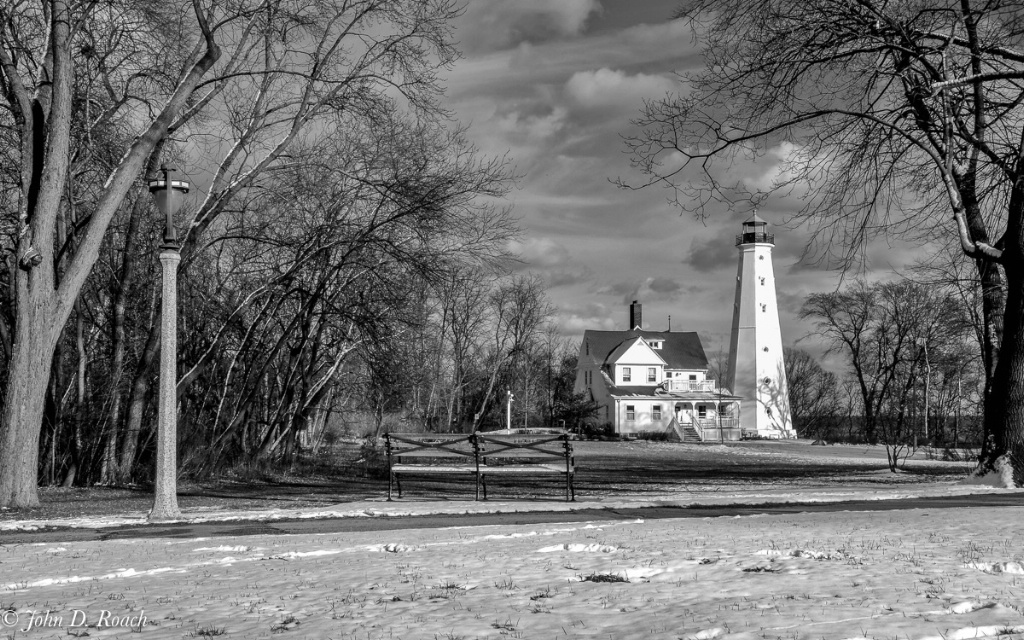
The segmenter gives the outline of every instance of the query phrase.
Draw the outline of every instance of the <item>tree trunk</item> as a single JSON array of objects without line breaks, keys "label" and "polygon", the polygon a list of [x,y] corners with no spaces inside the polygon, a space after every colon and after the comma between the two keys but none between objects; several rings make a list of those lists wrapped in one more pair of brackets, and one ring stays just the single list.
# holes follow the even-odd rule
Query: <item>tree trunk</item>
[{"label": "tree trunk", "polygon": [[[155,363],[159,354],[160,340],[159,332],[151,329],[134,376],[128,401],[128,409],[120,455],[119,467],[122,471],[123,477],[130,477],[142,429],[142,420],[149,402]],[[154,315],[154,326],[160,323],[160,315]]]},{"label": "tree trunk", "polygon": [[1004,462],[1012,467],[1012,481],[1018,487],[1024,486],[1024,272],[1021,257],[1015,256],[1006,263],[1007,292],[1002,341],[992,383],[992,389],[985,400],[985,419],[987,439],[981,462],[983,470],[994,469],[998,458],[1005,456]]},{"label": "tree trunk", "polygon": [[[14,344],[2,421],[0,421],[0,505],[16,508],[37,507],[39,503],[37,483],[39,442],[50,371],[55,346],[50,325],[45,318],[50,306],[26,294],[20,298],[18,337]],[[26,331],[24,325],[34,323],[38,330]]]},{"label": "tree trunk", "polygon": [[1001,457],[1012,470],[1011,483],[1017,487],[1024,487],[1024,157],[1018,157],[1016,166],[1015,179],[1007,208],[1007,227],[1003,237],[1004,247],[1001,262],[1005,275],[1006,291],[998,355],[991,383],[991,391],[985,399],[985,440],[978,471],[991,471]]},{"label": "tree trunk", "polygon": [[[119,433],[122,429],[124,396],[121,391],[124,372],[126,347],[125,318],[128,292],[135,279],[137,268],[135,255],[137,244],[139,222],[146,209],[144,197],[140,194],[130,208],[122,253],[120,273],[114,283],[111,305],[112,310],[111,333],[111,388],[112,398],[109,419],[110,446],[115,447]],[[138,438],[138,429],[129,435],[125,433],[119,455],[114,465],[112,482],[124,484],[130,481]],[[161,140],[150,157],[146,171],[147,176],[156,171],[164,144]],[[132,384],[133,396],[138,392]]]},{"label": "tree trunk", "polygon": [[[1005,339],[1004,331],[1007,324],[1011,324],[1008,295],[1010,291],[1005,291],[1003,278],[998,265],[990,261],[976,260],[982,292],[982,305],[983,335],[982,356],[985,374],[983,401],[985,412],[983,444],[980,458],[983,468],[991,471],[996,459],[1006,450],[1001,448],[992,449],[993,444],[999,439],[998,434],[1006,428],[998,422],[1003,399],[993,384],[997,377],[998,363],[1003,354],[1002,343]],[[1013,287],[1007,272],[1007,285]]]}]

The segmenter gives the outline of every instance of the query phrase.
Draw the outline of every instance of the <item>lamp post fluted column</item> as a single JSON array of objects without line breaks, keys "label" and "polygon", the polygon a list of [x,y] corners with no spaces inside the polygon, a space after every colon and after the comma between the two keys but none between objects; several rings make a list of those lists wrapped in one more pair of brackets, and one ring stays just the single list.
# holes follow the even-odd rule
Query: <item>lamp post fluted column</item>
[{"label": "lamp post fluted column", "polygon": [[159,254],[162,271],[161,343],[159,386],[157,452],[154,491],[154,503],[148,517],[149,521],[157,522],[180,519],[181,513],[178,506],[176,492],[177,456],[176,414],[177,306],[177,268],[180,261],[180,247],[172,218],[182,203],[182,194],[189,192],[188,182],[173,179],[174,169],[164,164],[161,168],[162,179],[150,181],[149,188],[165,218],[165,231]]}]

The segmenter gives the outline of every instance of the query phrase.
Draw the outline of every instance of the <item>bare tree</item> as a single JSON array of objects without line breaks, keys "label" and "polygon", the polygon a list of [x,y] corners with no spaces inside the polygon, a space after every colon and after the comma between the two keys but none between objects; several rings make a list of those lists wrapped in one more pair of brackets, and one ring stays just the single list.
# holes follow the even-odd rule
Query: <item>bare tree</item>
[{"label": "bare tree", "polygon": [[679,204],[706,213],[709,203],[734,201],[745,196],[725,180],[721,168],[735,158],[787,144],[791,152],[776,188],[796,188],[810,196],[802,217],[816,225],[815,245],[851,261],[874,234],[897,234],[910,239],[935,240],[957,247],[975,263],[983,301],[987,437],[980,469],[991,469],[1000,458],[1013,467],[1014,483],[1024,486],[1024,151],[1021,96],[1024,85],[1024,58],[1018,5],[1007,0],[979,3],[968,0],[834,3],[829,0],[772,0],[752,4],[741,0],[694,0],[686,2],[677,17],[690,21],[704,47],[706,70],[685,77],[688,93],[649,103],[638,123],[643,131],[629,142],[636,165],[650,176],[649,183],[675,187]]},{"label": "bare tree", "polygon": [[[448,29],[458,9],[452,1],[331,0],[303,5],[273,0],[253,0],[225,5],[193,0],[191,15],[180,15],[178,6],[128,0],[102,3],[61,0],[20,0],[0,6],[0,89],[6,102],[0,115],[17,136],[17,245],[7,261],[13,292],[13,332],[0,433],[0,506],[21,507],[38,504],[36,481],[40,429],[52,357],[75,302],[98,257],[112,220],[163,139],[175,137],[179,154],[219,151],[207,196],[187,222],[183,245],[184,269],[191,262],[202,237],[235,198],[252,189],[259,175],[286,161],[285,153],[312,128],[366,121],[402,102],[403,108],[438,114],[436,72],[455,59]],[[79,182],[77,169],[94,161],[87,153],[95,133],[115,125],[132,129],[125,149],[116,155],[105,180]],[[189,146],[201,138],[216,141],[202,150]]]},{"label": "bare tree", "polygon": [[837,378],[834,373],[824,370],[815,358],[808,352],[800,349],[785,347],[784,352],[785,371],[789,395],[789,404],[795,429],[802,437],[820,440],[825,429],[833,425],[841,410],[842,404],[839,394]]},{"label": "bare tree", "polygon": [[516,379],[517,372],[521,375],[520,366],[528,361],[530,351],[544,332],[544,325],[553,312],[544,294],[543,284],[539,276],[529,275],[516,277],[499,285],[491,294],[490,303],[493,343],[487,358],[488,381],[474,420],[474,430],[479,429],[480,424],[487,412],[500,373],[505,369],[510,373],[508,379],[510,386]]},{"label": "bare tree", "polygon": [[910,281],[903,281],[870,285],[859,280],[843,291],[810,295],[801,311],[802,316],[816,321],[822,335],[831,341],[833,350],[845,355],[860,397],[865,437],[870,442],[882,441],[886,445],[891,469],[895,470],[917,442],[918,428],[910,419],[913,398],[925,365],[922,344],[928,344],[935,353],[945,351],[951,345],[963,343],[963,324],[950,319],[958,316],[956,301],[945,293]]}]

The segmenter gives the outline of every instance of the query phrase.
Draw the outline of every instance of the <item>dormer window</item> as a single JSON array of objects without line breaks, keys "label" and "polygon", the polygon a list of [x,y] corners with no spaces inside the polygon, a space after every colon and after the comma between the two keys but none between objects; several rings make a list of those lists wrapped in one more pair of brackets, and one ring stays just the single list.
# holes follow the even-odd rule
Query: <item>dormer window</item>
[{"label": "dormer window", "polygon": [[663,345],[663,340],[652,340],[648,342],[649,346],[653,349],[658,350],[662,349]]}]

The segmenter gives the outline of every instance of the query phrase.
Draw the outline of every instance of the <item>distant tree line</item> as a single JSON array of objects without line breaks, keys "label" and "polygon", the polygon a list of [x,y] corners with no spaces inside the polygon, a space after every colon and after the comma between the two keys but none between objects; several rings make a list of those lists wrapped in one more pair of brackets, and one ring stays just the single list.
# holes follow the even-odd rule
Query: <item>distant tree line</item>
[{"label": "distant tree line", "polygon": [[962,446],[981,446],[983,435],[983,404],[985,377],[979,346],[978,301],[962,294],[977,291],[976,287],[901,279],[893,282],[869,283],[858,280],[834,292],[811,294],[804,303],[800,316],[815,322],[819,335],[827,339],[827,352],[845,366],[841,376],[825,370],[813,355],[797,348],[786,349],[786,367],[794,425],[800,436],[829,441],[860,441],[887,444],[892,468],[915,447],[926,443],[954,450]]}]

